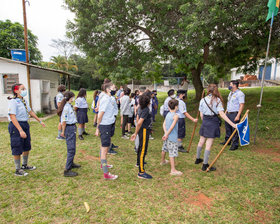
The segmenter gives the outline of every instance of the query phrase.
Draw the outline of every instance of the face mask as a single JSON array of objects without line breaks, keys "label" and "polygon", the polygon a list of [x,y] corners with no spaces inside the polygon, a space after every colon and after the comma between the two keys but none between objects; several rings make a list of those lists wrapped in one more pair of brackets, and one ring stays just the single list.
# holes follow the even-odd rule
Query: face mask
[{"label": "face mask", "polygon": [[22,90],[20,94],[23,98],[24,97],[27,95],[27,90]]},{"label": "face mask", "polygon": [[231,90],[232,90],[232,86],[228,86],[228,89]]},{"label": "face mask", "polygon": [[174,99],[175,97],[176,99],[176,95],[174,94],[170,97]]},{"label": "face mask", "polygon": [[110,96],[114,96],[116,94],[116,90],[111,90],[110,94],[112,95]]}]

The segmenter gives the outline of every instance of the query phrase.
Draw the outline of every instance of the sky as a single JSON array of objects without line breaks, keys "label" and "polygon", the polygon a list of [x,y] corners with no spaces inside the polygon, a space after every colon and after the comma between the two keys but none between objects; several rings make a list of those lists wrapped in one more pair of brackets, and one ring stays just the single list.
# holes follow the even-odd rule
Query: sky
[{"label": "sky", "polygon": [[[50,46],[52,39],[61,39],[65,40],[66,28],[66,24],[67,20],[73,20],[74,14],[67,10],[62,7],[64,3],[63,0],[28,0],[30,4],[26,3],[27,25],[28,29],[35,35],[38,37],[38,47],[41,52],[43,56],[43,61],[49,61],[51,56],[55,56],[60,53],[54,48]],[[0,0],[0,20],[5,20],[9,19],[13,22],[18,22],[23,24],[22,0]]]}]

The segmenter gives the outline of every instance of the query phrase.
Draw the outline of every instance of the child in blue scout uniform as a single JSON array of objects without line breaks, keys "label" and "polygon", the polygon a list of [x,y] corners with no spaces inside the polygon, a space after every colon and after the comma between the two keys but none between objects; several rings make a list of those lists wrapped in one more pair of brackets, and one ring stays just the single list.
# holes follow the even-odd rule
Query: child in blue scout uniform
[{"label": "child in blue scout uniform", "polygon": [[[227,108],[227,117],[235,124],[240,122],[240,117],[244,108],[245,102],[245,96],[243,92],[238,88],[239,84],[238,80],[234,80],[230,82],[229,90],[231,90],[228,97]],[[225,137],[225,141],[220,144],[224,145],[225,144],[233,132],[234,130],[231,125],[226,122],[225,123],[226,133]],[[234,150],[238,149],[239,143],[239,138],[237,132],[232,139],[230,150],[234,151]]]},{"label": "child in blue scout uniform", "polygon": [[150,132],[151,118],[151,114],[149,109],[150,99],[150,94],[148,93],[143,93],[139,98],[139,104],[140,108],[138,110],[137,121],[137,125],[135,131],[135,132],[131,137],[131,141],[135,141],[137,134],[139,137],[139,145],[137,155],[137,164],[139,168],[138,178],[145,179],[152,179],[152,176],[146,173],[144,168],[145,162],[145,157],[147,153],[149,138]]},{"label": "child in blue scout uniform", "polygon": [[115,88],[113,84],[111,83],[107,83],[102,87],[104,87],[105,95],[101,98],[100,102],[98,118],[97,123],[97,127],[95,135],[98,136],[100,132],[101,144],[101,150],[100,154],[101,164],[102,170],[103,168],[104,178],[107,180],[114,180],[118,178],[118,176],[116,175],[111,174],[108,170],[108,168],[112,168],[112,165],[108,165],[107,162],[107,155],[109,148],[111,144],[111,140],[112,132],[115,121],[115,104],[111,96],[111,92],[115,93]]},{"label": "child in blue scout uniform", "polygon": [[86,89],[82,88],[81,88],[75,101],[75,105],[74,108],[77,112],[77,121],[79,125],[78,126],[78,132],[79,136],[77,137],[81,140],[84,140],[83,135],[89,135],[85,130],[85,123],[88,123],[88,117],[87,113],[89,108],[86,100]]},{"label": "child in blue scout uniform", "polygon": [[[30,128],[28,123],[29,115],[33,117],[45,128],[45,125],[36,115],[31,109],[27,100],[26,102],[24,98],[27,94],[27,91],[24,85],[20,84],[16,84],[12,86],[12,91],[14,95],[12,98],[8,96],[9,104],[8,108],[9,120],[10,122],[8,128],[10,136],[11,144],[12,155],[14,156],[15,168],[16,168],[15,175],[18,176],[25,176],[29,174],[24,170],[34,170],[37,168],[34,166],[28,166],[28,162],[29,152],[31,149],[31,145]],[[20,165],[21,154],[23,159],[21,167],[21,163]]]},{"label": "child in blue scout uniform", "polygon": [[[227,122],[234,128],[236,128],[236,125],[228,119],[224,112],[223,103],[222,98],[218,90],[218,87],[214,84],[209,84],[207,91],[207,95],[205,98],[201,99],[199,107],[200,115],[202,120],[202,124],[199,132],[200,138],[197,148],[197,156],[194,164],[198,164],[203,162],[202,170],[205,171],[209,167],[208,162],[211,148],[215,138],[220,138],[220,124],[218,114]],[[200,159],[200,155],[202,150],[202,146],[206,143],[204,155],[204,159]],[[217,169],[211,166],[210,171],[214,171]]]},{"label": "child in blue scout uniform", "polygon": [[97,89],[94,93],[93,97],[92,108],[94,115],[95,113],[94,118],[94,125],[92,126],[96,127],[97,125],[97,121],[98,111],[96,110],[97,106],[97,104],[99,97],[100,91],[98,90]]},{"label": "child in blue scout uniform", "polygon": [[73,177],[78,175],[78,173],[72,171],[73,168],[80,168],[81,166],[77,164],[74,163],[74,159],[76,152],[76,133],[77,129],[76,124],[77,122],[76,115],[71,104],[74,100],[75,96],[73,92],[67,91],[64,95],[64,99],[63,99],[59,108],[58,109],[57,114],[61,117],[62,127],[62,132],[61,136],[65,137],[66,139],[67,151],[67,159],[64,174],[65,177]]},{"label": "child in blue scout uniform", "polygon": [[175,157],[178,157],[178,141],[177,143],[178,135],[178,124],[179,116],[175,113],[178,109],[178,101],[174,99],[171,99],[168,104],[170,111],[166,116],[163,125],[164,132],[164,136],[162,138],[164,141],[162,149],[162,156],[161,163],[159,164],[163,165],[167,164],[169,161],[165,159],[165,155],[167,151],[169,153],[170,162],[171,166],[171,170],[170,174],[173,175],[177,176],[182,175],[181,171],[176,170],[175,165]]},{"label": "child in blue scout uniform", "polygon": [[183,100],[185,97],[185,90],[178,90],[177,93],[177,99],[179,102],[179,104],[177,114],[179,115],[178,128],[178,144],[179,152],[187,153],[185,152],[187,152],[184,148],[182,144],[183,137],[184,139],[185,137],[185,119],[186,117],[192,121],[196,123],[199,120],[194,118],[187,112],[187,109],[186,104]]},{"label": "child in blue scout uniform", "polygon": [[[56,108],[57,110],[60,105],[62,100],[63,100],[64,96],[65,95],[63,95],[66,90],[66,89],[65,85],[59,85],[57,89],[58,93],[56,96]],[[62,129],[61,122],[59,119],[58,130],[58,135],[56,139],[59,140],[64,140],[66,139],[61,136]],[[60,117],[59,118],[60,120]]]},{"label": "child in blue scout uniform", "polygon": [[164,103],[163,107],[164,105],[164,114],[163,112],[164,119],[165,117],[169,111],[169,109],[168,104],[170,100],[176,98],[176,95],[174,89],[172,89],[168,91],[168,96],[165,100]]}]

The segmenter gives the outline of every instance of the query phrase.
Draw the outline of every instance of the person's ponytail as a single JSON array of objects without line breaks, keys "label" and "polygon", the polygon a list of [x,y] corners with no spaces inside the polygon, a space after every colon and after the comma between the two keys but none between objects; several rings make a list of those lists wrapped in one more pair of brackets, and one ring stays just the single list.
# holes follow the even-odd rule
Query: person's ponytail
[{"label": "person's ponytail", "polygon": [[60,104],[60,105],[57,110],[57,115],[61,117],[65,104],[73,97],[75,96],[73,92],[69,91],[68,91],[64,93],[64,97]]}]

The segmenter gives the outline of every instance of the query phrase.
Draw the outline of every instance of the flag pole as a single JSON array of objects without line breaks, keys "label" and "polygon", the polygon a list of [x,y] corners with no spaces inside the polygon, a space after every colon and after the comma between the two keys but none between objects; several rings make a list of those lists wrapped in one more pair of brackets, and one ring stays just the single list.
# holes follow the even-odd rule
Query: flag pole
[{"label": "flag pole", "polygon": [[266,55],[264,68],[262,73],[261,88],[260,100],[258,105],[257,106],[258,109],[256,123],[255,128],[254,141],[254,145],[256,142],[257,131],[258,129],[259,117],[261,108],[263,93],[264,83],[266,71],[267,64],[269,52],[270,46],[271,37],[272,33],[272,28],[274,16],[274,14],[272,11],[272,16],[271,20],[269,36],[268,41]]}]

